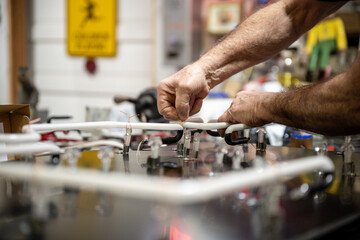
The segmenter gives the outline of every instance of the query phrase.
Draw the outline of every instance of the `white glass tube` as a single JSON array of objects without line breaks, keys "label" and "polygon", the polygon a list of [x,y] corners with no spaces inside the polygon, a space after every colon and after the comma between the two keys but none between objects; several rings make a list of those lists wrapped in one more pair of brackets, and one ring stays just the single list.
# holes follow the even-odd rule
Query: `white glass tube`
[{"label": "white glass tube", "polygon": [[22,144],[11,145],[7,144],[5,148],[0,148],[0,154],[18,154],[20,155],[25,154],[29,154],[50,153],[61,153],[64,151],[54,144],[48,143],[24,143]]},{"label": "white glass tube", "polygon": [[11,143],[24,143],[33,142],[37,142],[41,140],[41,138],[40,134],[33,132],[29,132],[31,133],[26,133],[20,134],[22,133],[16,134],[17,133],[11,134],[0,134],[0,142]]},{"label": "white glass tube", "polygon": [[103,173],[98,171],[83,169],[78,169],[77,173],[63,167],[56,167],[44,166],[35,169],[33,165],[22,163],[13,163],[3,164],[0,169],[0,176],[27,181],[40,181],[44,183],[58,186],[89,187],[98,189],[121,196],[132,197],[137,199],[150,200],[175,204],[187,204],[210,200],[225,194],[245,188],[269,184],[269,182],[283,180],[314,170],[333,171],[334,167],[333,163],[327,156],[315,156],[288,161],[266,166],[262,168],[252,169],[247,169],[243,171],[223,174],[210,178],[201,178],[186,180],[162,177],[134,175],[127,175],[124,173]]}]

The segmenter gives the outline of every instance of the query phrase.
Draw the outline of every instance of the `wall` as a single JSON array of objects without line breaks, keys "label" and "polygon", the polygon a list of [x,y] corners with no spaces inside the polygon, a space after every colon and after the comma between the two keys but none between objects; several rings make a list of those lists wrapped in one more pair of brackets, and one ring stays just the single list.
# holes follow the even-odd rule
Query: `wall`
[{"label": "wall", "polygon": [[34,80],[40,92],[40,98],[39,109],[48,109],[51,115],[69,114],[74,116],[73,121],[85,121],[85,106],[113,106],[112,99],[114,95],[120,94],[135,97],[144,89],[157,84],[156,69],[161,69],[157,64],[155,43],[156,27],[159,16],[156,12],[157,6],[161,4],[156,0],[117,0],[117,56],[113,58],[97,58],[97,74],[89,75],[84,69],[85,57],[70,57],[66,51],[66,0],[33,0],[31,30],[32,59]]},{"label": "wall", "polygon": [[[156,73],[157,81],[159,81],[167,77],[168,77],[180,69],[178,67],[169,65],[166,61],[164,56],[165,56],[164,52],[165,50],[164,29],[164,19],[163,12],[165,11],[163,1],[169,1],[167,0],[152,0],[156,2],[156,13],[155,11],[156,17],[156,40],[155,44],[156,48],[155,50],[157,58],[156,59]],[[184,1],[186,0],[181,0]]]},{"label": "wall", "polygon": [[8,30],[7,7],[8,5],[7,0],[0,0],[0,54],[0,104],[6,104],[9,102],[8,89],[9,70],[8,51]]}]

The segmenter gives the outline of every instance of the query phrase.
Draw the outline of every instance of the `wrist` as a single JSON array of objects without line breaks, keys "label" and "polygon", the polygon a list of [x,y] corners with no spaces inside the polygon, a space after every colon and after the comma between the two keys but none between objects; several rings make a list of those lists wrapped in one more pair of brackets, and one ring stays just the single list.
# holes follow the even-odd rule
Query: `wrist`
[{"label": "wrist", "polygon": [[218,65],[216,63],[216,59],[206,54],[206,55],[201,56],[195,63],[196,64],[201,65],[205,72],[206,71],[207,73],[211,72],[214,72],[218,67]]},{"label": "wrist", "polygon": [[200,67],[203,71],[205,75],[205,78],[207,83],[210,88],[211,89],[220,83],[224,80],[221,75],[219,70],[218,65],[215,64],[214,58],[207,56],[202,56],[199,60],[194,63],[192,63],[196,66]]},{"label": "wrist", "polygon": [[267,92],[264,98],[261,102],[260,104],[260,108],[261,114],[258,115],[261,116],[262,116],[262,120],[267,123],[276,122],[275,116],[276,118],[276,112],[274,108],[276,107],[276,103],[275,102],[277,97],[279,93],[277,93]]}]

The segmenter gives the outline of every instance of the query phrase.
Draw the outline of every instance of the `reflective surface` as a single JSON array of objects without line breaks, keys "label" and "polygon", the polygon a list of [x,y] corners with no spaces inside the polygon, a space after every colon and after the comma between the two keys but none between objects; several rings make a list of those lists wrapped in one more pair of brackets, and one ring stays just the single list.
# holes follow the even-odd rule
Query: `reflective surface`
[{"label": "reflective surface", "polygon": [[[295,178],[287,179],[285,183],[275,180],[265,186],[240,190],[205,203],[181,206],[171,206],[158,203],[118,197],[93,189],[50,188],[44,185],[1,180],[0,221],[0,234],[2,239],[165,239],[313,239],[334,230],[355,219],[360,214],[360,184],[358,176],[353,175],[360,172],[360,165],[355,161],[359,159],[359,154],[352,154],[355,166],[344,168],[343,156],[329,151],[328,156],[332,159],[336,167],[335,179],[332,185],[324,191],[310,195],[306,194],[306,188],[300,196],[302,183],[309,183],[310,186],[321,179],[321,173],[315,171]],[[129,156],[124,156],[119,152],[115,152],[111,162],[110,171],[117,171],[129,174],[154,175],[181,178],[215,177],[230,171],[241,171],[246,168],[250,168],[257,164],[275,164],[279,161],[284,161],[317,154],[312,150],[268,146],[265,152],[256,151],[255,146],[251,144],[244,148],[244,158],[239,162],[232,163],[234,153],[240,149],[214,142],[201,142],[197,160],[192,158],[194,154],[190,151],[186,157],[178,156],[176,145],[161,147],[159,151],[160,159],[149,159],[152,151],[142,151],[138,154],[130,150]],[[83,152],[77,163],[78,166],[102,169],[99,151]],[[345,170],[354,174],[344,174]],[[265,159],[256,158],[257,154]]]}]

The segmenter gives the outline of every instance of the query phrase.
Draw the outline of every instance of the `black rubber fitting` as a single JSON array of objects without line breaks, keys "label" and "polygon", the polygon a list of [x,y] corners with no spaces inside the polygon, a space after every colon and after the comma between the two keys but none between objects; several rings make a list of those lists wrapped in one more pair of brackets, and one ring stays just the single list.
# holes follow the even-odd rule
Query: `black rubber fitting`
[{"label": "black rubber fitting", "polygon": [[245,137],[241,137],[236,139],[232,139],[231,137],[232,133],[227,133],[229,134],[225,134],[225,142],[229,145],[234,145],[245,144],[249,142],[250,138]]},{"label": "black rubber fitting", "polygon": [[162,143],[165,144],[171,144],[176,143],[181,139],[183,134],[183,130],[178,130],[176,135],[174,137],[162,138]]}]

